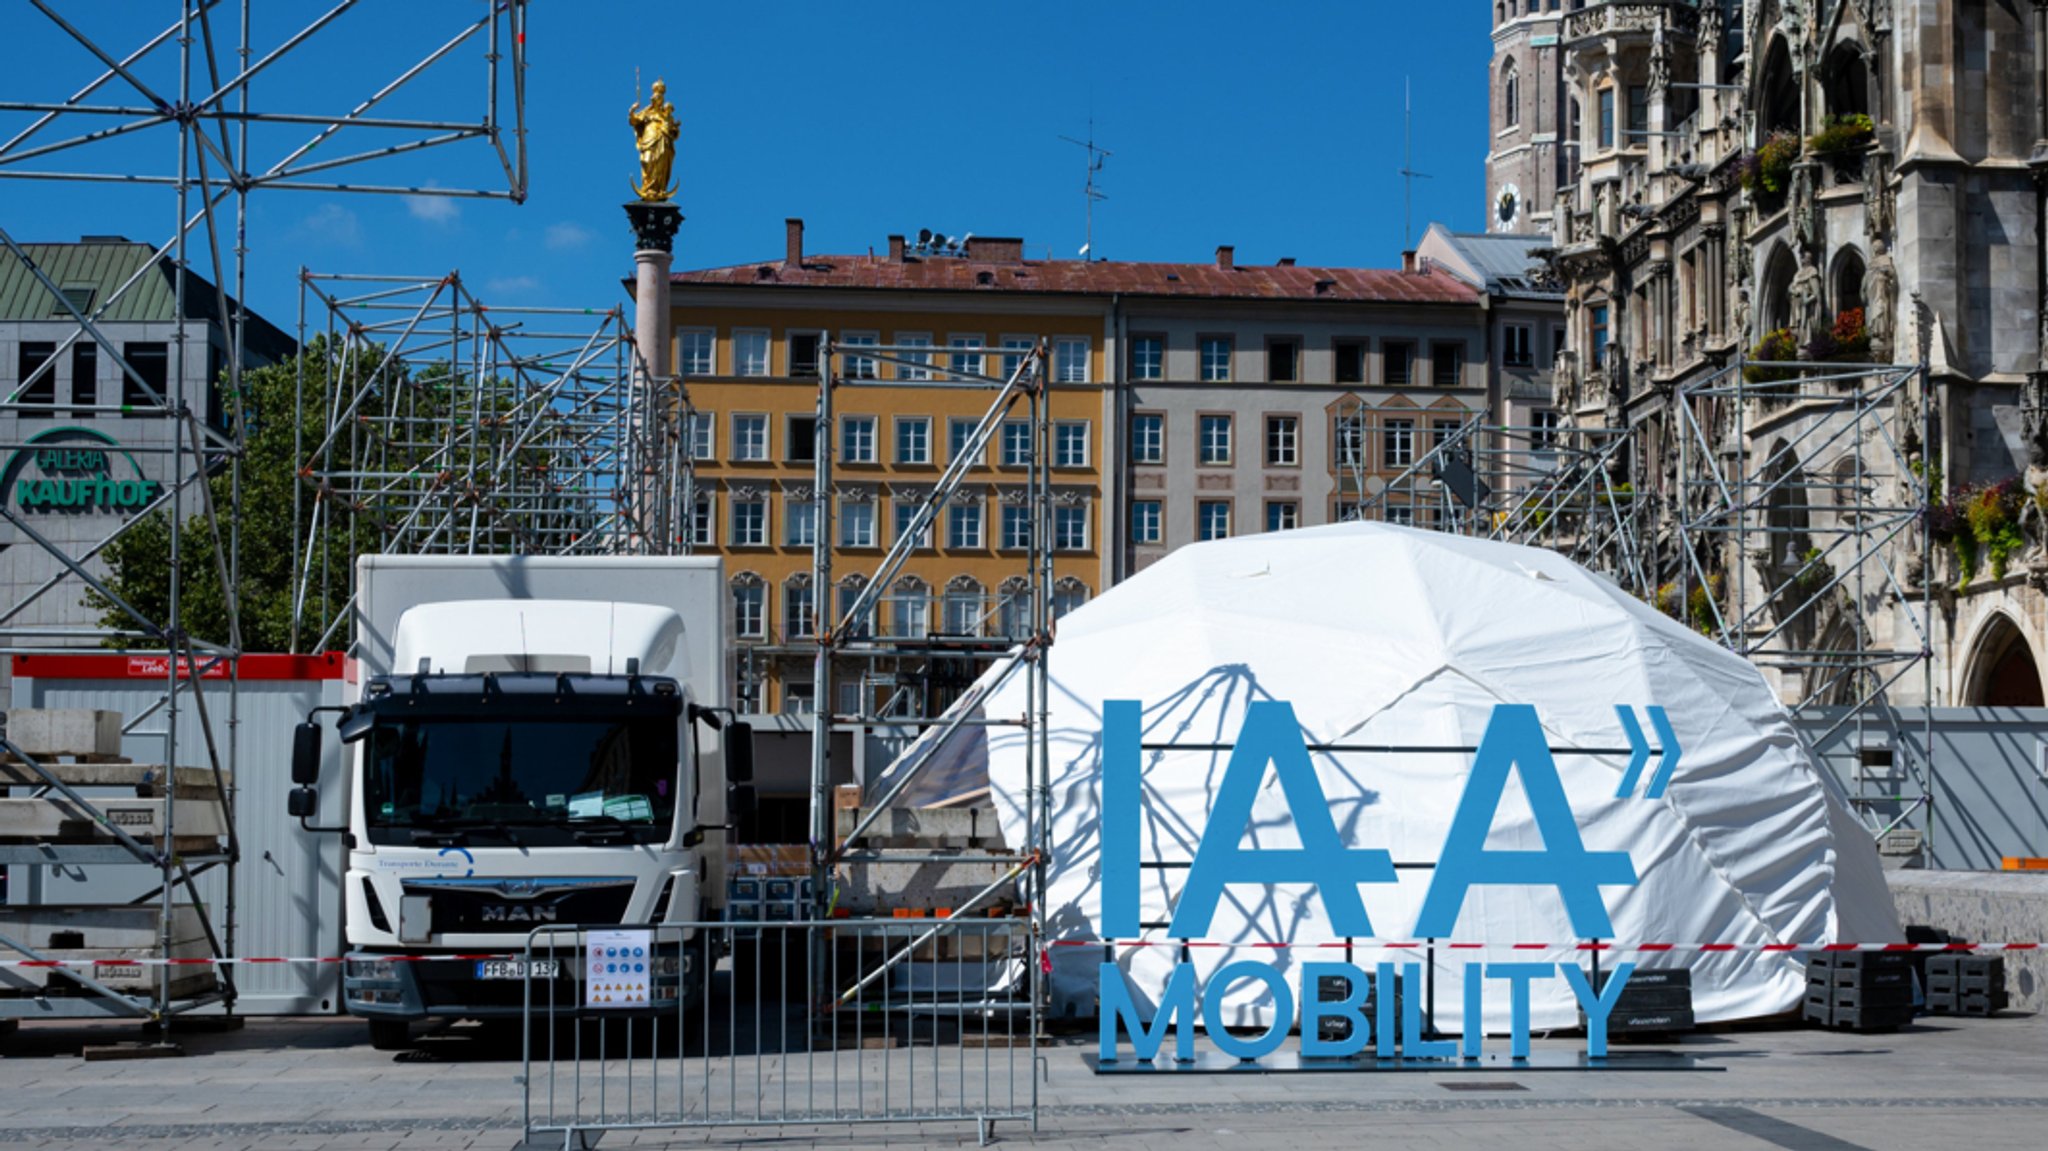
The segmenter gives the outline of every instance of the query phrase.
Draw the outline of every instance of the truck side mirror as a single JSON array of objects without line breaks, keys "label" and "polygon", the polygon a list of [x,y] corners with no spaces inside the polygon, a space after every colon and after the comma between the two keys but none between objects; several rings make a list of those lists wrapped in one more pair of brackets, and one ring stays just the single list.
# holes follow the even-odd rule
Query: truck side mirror
[{"label": "truck side mirror", "polygon": [[731,785],[728,790],[728,820],[737,825],[751,825],[758,809],[758,797],[756,787],[751,782]]},{"label": "truck side mirror", "polygon": [[728,783],[734,785],[751,785],[754,778],[753,741],[753,731],[750,724],[734,721],[726,724],[723,735],[726,777]]},{"label": "truck side mirror", "polygon": [[317,816],[319,803],[317,790],[310,786],[298,786],[288,793],[288,815],[302,820]]},{"label": "truck side mirror", "polygon": [[321,755],[321,732],[318,724],[310,719],[296,726],[294,730],[291,770],[292,783],[303,787],[318,783]]}]

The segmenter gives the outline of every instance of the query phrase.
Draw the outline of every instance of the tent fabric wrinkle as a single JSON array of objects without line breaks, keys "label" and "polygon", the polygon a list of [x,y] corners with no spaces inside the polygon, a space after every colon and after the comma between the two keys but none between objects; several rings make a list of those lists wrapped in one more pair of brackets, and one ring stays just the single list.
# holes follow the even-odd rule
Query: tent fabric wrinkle
[{"label": "tent fabric wrinkle", "polygon": [[[1187,868],[1141,868],[1135,879],[1103,875],[1101,797],[1105,701],[1139,700],[1143,743],[1183,746],[1140,753],[1140,858],[1185,866],[1208,835],[1254,850],[1299,846],[1295,812],[1267,764],[1244,827],[1211,825],[1234,742],[1254,702],[1288,702],[1307,742],[1447,750],[1308,752],[1342,848],[1382,850],[1414,866],[1358,889],[1377,937],[1358,940],[1353,962],[1432,963],[1438,1026],[1459,1032],[1467,961],[1588,963],[1555,888],[1477,885],[1467,892],[1450,938],[1496,949],[1386,952],[1373,944],[1409,940],[1471,773],[1473,755],[1500,705],[1533,705],[1585,850],[1629,853],[1638,882],[1599,888],[1617,943],[1734,943],[1738,951],[1618,954],[1645,967],[1689,966],[1697,1019],[1708,1022],[1771,1016],[1797,1007],[1806,989],[1802,957],[1757,946],[1896,940],[1900,930],[1871,837],[1814,758],[1761,674],[1744,660],[1556,553],[1392,525],[1348,523],[1184,546],[1064,617],[1048,652],[1050,773],[1046,918],[1056,941],[1097,941],[1106,882],[1136,882],[1143,923],[1171,921]],[[1231,960],[1256,959],[1298,984],[1301,965],[1341,953],[1270,945],[1338,941],[1316,883],[1225,884],[1203,947],[1186,952],[1200,983]],[[1025,842],[1029,736],[1017,728],[963,728],[943,779],[916,781],[913,797],[987,786],[1009,842]],[[1102,951],[1092,947],[1052,948],[1053,1014],[1094,1015]],[[1547,850],[1516,768],[1486,834],[1487,850]],[[1147,1018],[1182,950],[1164,946],[1114,949],[1114,963]],[[1207,989],[1225,1026],[1270,1026],[1275,1006],[1259,980]],[[1562,978],[1531,984],[1534,1027],[1573,1027],[1578,1004]],[[1683,751],[1662,796],[1648,795],[1665,751],[1647,708],[1659,707]],[[1632,757],[1617,707],[1629,710],[1653,750],[1627,794],[1617,794]],[[977,701],[986,715],[1022,714],[1027,682],[1018,676]],[[1478,1027],[1506,1030],[1509,1005],[1501,983],[1487,980]],[[1174,943],[1154,927],[1146,939]]]}]

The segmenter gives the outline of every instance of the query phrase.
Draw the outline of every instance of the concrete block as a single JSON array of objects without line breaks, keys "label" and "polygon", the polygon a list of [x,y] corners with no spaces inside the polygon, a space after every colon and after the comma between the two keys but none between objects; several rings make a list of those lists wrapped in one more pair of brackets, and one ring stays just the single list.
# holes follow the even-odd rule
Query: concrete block
[{"label": "concrete block", "polygon": [[17,709],[6,714],[6,729],[9,740],[31,756],[59,755],[93,757],[120,756],[122,743],[122,717],[114,711],[79,709]]}]

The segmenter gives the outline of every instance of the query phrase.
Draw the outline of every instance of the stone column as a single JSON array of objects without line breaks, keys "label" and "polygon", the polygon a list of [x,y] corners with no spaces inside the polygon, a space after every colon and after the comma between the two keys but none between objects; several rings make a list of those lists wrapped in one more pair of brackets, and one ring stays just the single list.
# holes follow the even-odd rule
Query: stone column
[{"label": "stone column", "polygon": [[652,546],[656,553],[666,553],[689,529],[695,492],[685,483],[680,507],[666,509],[661,469],[651,457],[663,451],[662,444],[688,435],[688,428],[660,429],[668,435],[647,436],[646,421],[660,413],[680,413],[681,405],[668,403],[666,394],[673,378],[670,300],[670,276],[673,238],[684,217],[673,204],[635,201],[623,205],[634,231],[636,272],[634,341],[640,362],[634,368],[632,417],[636,481],[628,516],[635,525],[629,545],[636,552]]}]

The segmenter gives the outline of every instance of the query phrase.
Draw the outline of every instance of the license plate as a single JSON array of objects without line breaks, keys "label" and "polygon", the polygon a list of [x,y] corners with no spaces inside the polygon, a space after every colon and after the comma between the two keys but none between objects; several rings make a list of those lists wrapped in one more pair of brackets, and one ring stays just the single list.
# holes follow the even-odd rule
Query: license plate
[{"label": "license plate", "polygon": [[[521,979],[529,977],[529,965],[526,960],[475,960],[475,978],[482,980],[507,979]],[[558,976],[558,960],[533,960],[531,964],[531,977],[542,979],[552,979]]]}]

